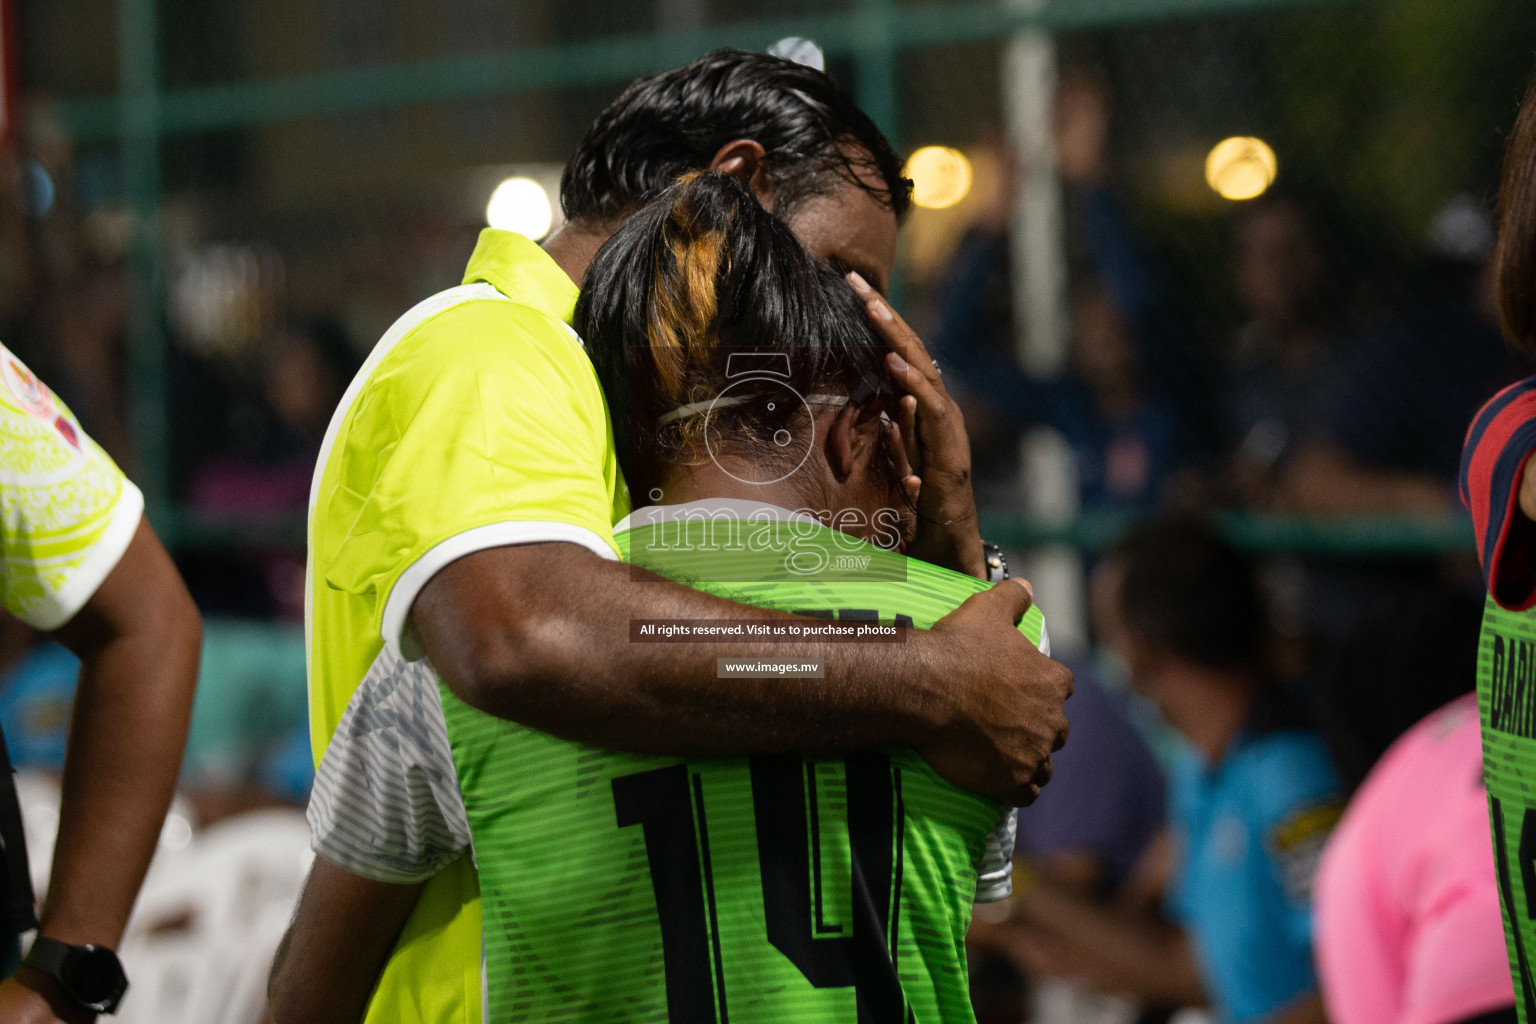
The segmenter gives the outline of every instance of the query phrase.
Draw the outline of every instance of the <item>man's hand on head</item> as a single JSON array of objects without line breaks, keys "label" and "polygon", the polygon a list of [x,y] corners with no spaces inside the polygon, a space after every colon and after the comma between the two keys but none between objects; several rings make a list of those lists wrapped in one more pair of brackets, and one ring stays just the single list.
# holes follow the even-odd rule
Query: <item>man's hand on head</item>
[{"label": "man's hand on head", "polygon": [[980,534],[971,476],[971,454],[962,412],[945,387],[941,373],[921,339],[859,273],[849,273],[848,282],[864,301],[872,325],[891,350],[887,355],[888,370],[901,393],[899,427],[911,470],[903,484],[909,494],[916,493],[917,524],[907,554],[985,580],[985,557]]},{"label": "man's hand on head", "polygon": [[949,724],[918,750],[936,771],[955,786],[992,796],[1012,806],[1028,806],[1052,775],[1051,755],[1064,745],[1069,730],[1064,704],[1073,691],[1072,672],[1040,652],[1016,627],[1032,602],[1032,590],[1023,579],[1010,579],[974,596],[933,626],[934,639],[945,646],[939,657],[953,668],[945,677],[957,681],[953,692],[947,695],[955,704]]}]

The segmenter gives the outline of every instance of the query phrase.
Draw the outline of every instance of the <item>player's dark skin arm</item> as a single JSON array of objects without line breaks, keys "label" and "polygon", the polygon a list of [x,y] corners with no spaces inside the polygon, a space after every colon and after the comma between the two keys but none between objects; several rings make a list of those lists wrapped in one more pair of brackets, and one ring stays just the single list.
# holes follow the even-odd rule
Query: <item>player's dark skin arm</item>
[{"label": "player's dark skin arm", "polygon": [[[1066,740],[1064,703],[1071,690],[1071,672],[1040,653],[1015,627],[1032,599],[1026,583],[1012,579],[974,596],[929,631],[911,631],[903,644],[631,643],[630,619],[793,619],[786,614],[747,607],[670,582],[570,544],[544,543],[483,550],[441,569],[420,592],[411,617],[433,666],[457,696],[481,710],[569,739],[619,751],[687,755],[749,754],[899,745],[916,747],[948,781],[1017,806],[1030,804],[1050,775],[1050,754]],[[717,656],[825,658],[825,679],[718,679]]]},{"label": "player's dark skin arm", "polygon": [[[201,639],[200,617],[173,564],[148,525],[142,521],[124,556],[80,612],[54,635],[82,660],[64,771],[60,823],[47,900],[42,910],[40,934],[70,943],[117,946],[156,846],[179,772],[195,690]],[[51,979],[24,967],[0,986],[0,1023],[92,1020],[65,1003]]]},{"label": "player's dark skin arm", "polygon": [[268,990],[274,1024],[354,1024],[362,1019],[372,992],[423,886],[391,884],[364,879],[317,857],[313,864],[295,914],[295,923],[284,937],[274,959]]}]

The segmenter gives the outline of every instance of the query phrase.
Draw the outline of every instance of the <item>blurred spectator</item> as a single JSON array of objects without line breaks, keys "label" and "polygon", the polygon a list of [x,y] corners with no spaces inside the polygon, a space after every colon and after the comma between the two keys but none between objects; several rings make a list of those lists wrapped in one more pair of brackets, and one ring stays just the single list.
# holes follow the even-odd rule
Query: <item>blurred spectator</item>
[{"label": "blurred spectator", "polygon": [[58,774],[63,771],[69,723],[80,669],[80,659],[58,643],[37,633],[36,644],[0,676],[0,730],[4,735],[14,768]]},{"label": "blurred spectator", "polygon": [[1082,505],[1087,508],[1126,507],[1153,508],[1178,460],[1175,418],[1170,404],[1148,393],[1131,323],[1108,292],[1091,284],[1079,288],[1072,306],[1071,375],[1067,380],[1042,384],[1023,396],[1029,405],[1043,410],[1046,421],[1066,435],[1076,454]]},{"label": "blurred spectator", "polygon": [[1271,193],[1253,203],[1236,225],[1234,257],[1238,288],[1250,320],[1241,331],[1223,392],[1228,434],[1236,445],[1232,468],[1239,493],[1246,503],[1262,506],[1272,505],[1274,488],[1290,458],[1311,439],[1332,403],[1331,392],[1340,386],[1340,354],[1343,347],[1343,299],[1338,274],[1327,262],[1326,226],[1316,205],[1290,195]]},{"label": "blurred spectator", "polygon": [[[302,628],[295,624],[213,619],[205,624],[201,664],[180,782],[205,824],[243,810],[280,804],[303,806],[314,776],[307,722],[304,714],[305,668]],[[0,723],[14,767],[56,776],[62,769],[81,661],[61,645],[5,615],[3,627],[26,629],[30,645],[0,671]]]},{"label": "blurred spectator", "polygon": [[305,508],[314,467],[328,422],[358,364],[340,328],[326,320],[297,321],[279,329],[258,345],[253,375],[259,387],[232,409],[230,449],[216,456],[194,476],[188,500],[195,509],[218,512],[287,511]]},{"label": "blurred spectator", "polygon": [[1071,753],[1065,748],[1053,756],[1053,779],[1033,805],[1020,815],[1016,853],[1029,859],[1034,868],[1085,893],[1105,896],[1118,892],[1162,828],[1165,813],[1162,777],[1147,745],[1127,719],[1117,699],[1098,684],[1090,667],[1073,663],[1075,686],[1072,702]]},{"label": "blurred spectator", "polygon": [[[1008,231],[1011,186],[1004,186],[999,207],[985,212],[962,240],[939,298],[940,324],[933,345],[965,395],[982,405],[981,425],[1000,421],[1014,438],[1030,427],[1047,424],[1065,436],[1076,457],[1081,504],[1088,509],[1117,508],[1146,509],[1156,505],[1169,475],[1198,447],[1206,388],[1163,286],[1136,237],[1122,205],[1109,189],[1107,163],[1109,96],[1102,75],[1080,69],[1065,73],[1057,90],[1055,127],[1059,171],[1073,190],[1073,238],[1081,240],[1071,312],[1070,360],[1066,375],[1044,381],[1021,370],[1015,355]],[[1001,448],[981,441],[982,475],[988,471],[984,452]],[[1012,451],[992,473],[1012,472]],[[1004,151],[1003,167],[1011,168],[1011,156]]]},{"label": "blurred spectator", "polygon": [[306,688],[303,628],[297,623],[210,619],[205,632],[203,667],[188,745],[185,773],[189,783],[200,789],[254,787],[298,805],[306,801],[313,764],[305,764],[295,775],[285,753],[299,740],[307,746],[308,728],[303,706]]},{"label": "blurred spectator", "polygon": [[134,466],[129,417],[125,344],[127,312],[122,265],[96,265],[94,261],[84,261],[86,265],[71,269],[69,278],[55,282],[35,313],[29,342],[41,357],[42,372],[57,383],[56,391],[108,453],[123,466]]},{"label": "blurred spectator", "polygon": [[1327,390],[1317,435],[1299,450],[1281,480],[1277,502],[1288,509],[1318,514],[1359,514],[1377,512],[1439,512],[1451,509],[1463,430],[1484,396],[1521,375],[1503,348],[1492,290],[1491,252],[1493,236],[1485,211],[1463,196],[1441,213],[1432,236],[1437,249],[1434,261],[1404,288],[1415,301],[1381,327],[1363,334],[1341,364],[1337,385]]},{"label": "blurred spectator", "polygon": [[1344,782],[1351,792],[1359,787],[1376,762],[1397,739],[1427,715],[1474,688],[1478,628],[1483,614],[1480,600],[1447,589],[1418,587],[1398,593],[1354,619],[1326,659],[1317,688],[1320,726]]},{"label": "blurred spectator", "polygon": [[1106,75],[1097,66],[1081,65],[1064,69],[1057,82],[1053,128],[1057,169],[1065,189],[1069,272],[1074,279],[1100,281],[1129,324],[1145,389],[1171,405],[1179,448],[1187,454],[1204,454],[1215,442],[1217,413],[1212,400],[1216,382],[1210,353],[1197,341],[1163,266],[1143,242],[1114,183],[1110,165],[1112,97]]},{"label": "blurred spectator", "polygon": [[1414,594],[1364,618],[1350,630],[1330,668],[1321,696],[1330,742],[1352,783],[1369,769],[1326,848],[1318,872],[1316,904],[1318,961],[1327,1008],[1333,1024],[1441,1024],[1471,1020],[1516,1020],[1489,829],[1480,734],[1474,684],[1481,605],[1442,594]]},{"label": "blurred spectator", "polygon": [[1034,969],[1051,976],[1082,978],[1106,992],[1126,992],[1159,1007],[1210,1003],[1221,1022],[1322,1020],[1312,963],[1310,898],[1313,867],[1338,811],[1339,784],[1320,737],[1308,730],[1296,705],[1271,682],[1264,660],[1268,624],[1252,568],[1246,559],[1202,526],[1174,524],[1144,528],[1114,550],[1104,570],[1118,615],[1105,640],[1126,661],[1134,687],[1157,707],[1186,743],[1170,777],[1170,844],[1159,843],[1148,853],[1138,886],[1162,882],[1167,920],[1128,908],[1108,911],[1046,881],[1016,887],[1016,900],[1025,929],[1014,948]]},{"label": "blurred spectator", "polygon": [[[1478,386],[1461,379],[1486,380],[1489,353],[1500,358],[1484,327],[1473,326],[1476,271],[1464,268],[1455,276],[1436,275],[1437,289],[1419,282],[1417,304],[1370,331],[1357,331],[1350,315],[1353,295],[1340,267],[1345,220],[1317,195],[1279,191],[1255,201],[1237,224],[1237,278],[1251,320],[1242,333],[1224,396],[1235,449],[1230,465],[1237,498],[1252,509],[1320,514],[1421,513],[1449,510],[1456,443],[1465,406],[1475,405]],[[1301,554],[1294,561],[1296,628],[1309,639],[1333,639],[1344,625],[1403,586],[1420,583],[1434,570],[1424,562]],[[1460,366],[1442,352],[1452,337],[1469,352]]]},{"label": "blurred spectator", "polygon": [[[1071,743],[1053,756],[1053,781],[1019,817],[1015,854],[1024,865],[1020,869],[1102,905],[1124,898],[1127,883],[1162,829],[1165,814],[1162,776],[1144,740],[1126,718],[1119,699],[1097,683],[1092,667],[1069,661],[1074,673]],[[968,936],[972,967],[972,993],[979,1024],[1017,1024],[1023,1017],[1015,1008],[1026,1004],[1031,991],[1028,980],[1008,956],[1013,934],[1009,924],[992,920],[984,907]]]},{"label": "blurred spectator", "polygon": [[[180,388],[188,396],[186,430],[221,436],[224,441],[203,458],[187,486],[187,506],[210,519],[300,518],[307,506],[316,459],[330,418],[359,363],[341,329],[326,318],[298,319],[276,330],[255,345],[249,359],[236,358],[227,363],[183,357]],[[300,619],[303,608],[304,551],[297,544],[235,551],[182,551],[181,564],[200,606],[212,614]],[[193,437],[192,443],[206,445],[207,437]]]},{"label": "blurred spectator", "polygon": [[1109,293],[1095,282],[1081,286],[1074,295],[1069,374],[1045,381],[1021,371],[1011,359],[987,363],[964,353],[945,361],[969,382],[968,389],[1002,412],[1016,434],[1042,423],[1062,433],[1074,452],[1081,505],[1088,509],[1150,509],[1156,506],[1163,487],[1178,460],[1174,415],[1168,404],[1146,392],[1131,324]]}]

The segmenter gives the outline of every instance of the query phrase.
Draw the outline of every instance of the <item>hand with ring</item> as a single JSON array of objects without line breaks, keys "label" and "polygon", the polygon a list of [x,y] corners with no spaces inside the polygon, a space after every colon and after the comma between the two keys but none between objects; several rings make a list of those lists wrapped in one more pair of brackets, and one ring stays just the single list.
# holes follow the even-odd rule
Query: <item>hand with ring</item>
[{"label": "hand with ring", "polygon": [[864,301],[872,325],[891,350],[886,357],[887,367],[901,394],[897,419],[911,469],[903,483],[909,494],[916,493],[915,505],[918,521],[907,554],[983,579],[987,578],[972,486],[970,449],[961,411],[944,386],[940,370],[920,338],[890,306],[857,272],[846,275],[849,283]]}]

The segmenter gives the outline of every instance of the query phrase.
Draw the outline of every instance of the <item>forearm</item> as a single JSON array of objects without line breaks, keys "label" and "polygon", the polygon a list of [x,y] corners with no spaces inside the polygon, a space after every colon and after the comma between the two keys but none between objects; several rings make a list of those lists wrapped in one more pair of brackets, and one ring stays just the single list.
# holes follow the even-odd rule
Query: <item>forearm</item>
[{"label": "forearm", "polygon": [[64,772],[59,829],[47,900],[42,913],[41,932],[66,941],[117,945],[157,844],[178,774],[188,726],[197,665],[198,635],[194,616],[178,644],[156,636],[127,636],[116,639],[82,665],[68,744],[69,755]]},{"label": "forearm", "polygon": [[[689,756],[848,750],[876,746],[914,746],[946,781],[1017,807],[1030,804],[1051,775],[1050,755],[1067,740],[1064,704],[1072,689],[1071,673],[1041,653],[1016,629],[1033,596],[1024,581],[1006,581],[967,599],[928,630],[907,630],[895,643],[770,643],[744,638],[727,643],[653,643],[630,639],[631,620],[680,619],[825,624],[737,604],[598,557],[574,544],[546,543],[491,549],[466,556],[436,572],[414,600],[410,619],[438,675],[461,700],[488,713],[568,739],[616,750]],[[754,679],[719,675],[716,658],[822,660],[823,677]]]},{"label": "forearm", "polygon": [[[614,562],[598,561],[565,544],[520,550],[516,577],[499,576],[505,594],[466,592],[486,581],[459,580],[450,565],[423,590],[414,612],[432,664],[458,696],[482,710],[567,738],[613,749],[690,755],[741,754],[920,743],[945,724],[946,709],[926,636],[909,631],[904,642],[887,644],[727,642],[635,642],[630,635],[631,619],[752,620],[812,624],[818,621],[733,603]],[[719,678],[718,657],[824,660],[825,678]],[[472,624],[508,606],[519,610],[496,627],[477,628]],[[485,604],[484,615],[449,616],[442,605]],[[562,587],[536,586],[531,581],[559,578]]]},{"label": "forearm", "polygon": [[59,828],[47,899],[41,917],[41,933],[66,941],[117,945],[156,847],[179,771],[196,683],[202,629],[197,612],[163,550],[143,524],[120,564],[84,610],[57,635],[82,658],[64,769]]},{"label": "forearm", "polygon": [[418,898],[421,885],[394,885],[360,878],[317,857],[305,885],[293,921],[274,958],[268,990],[274,1024],[354,1024],[362,1019],[379,977]]}]

